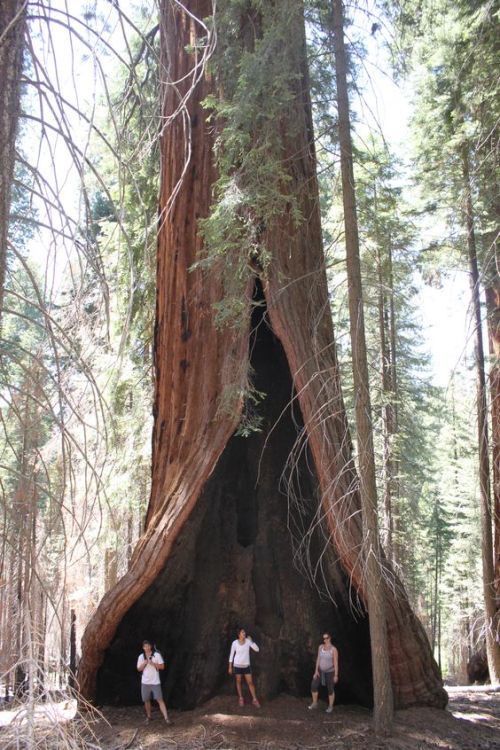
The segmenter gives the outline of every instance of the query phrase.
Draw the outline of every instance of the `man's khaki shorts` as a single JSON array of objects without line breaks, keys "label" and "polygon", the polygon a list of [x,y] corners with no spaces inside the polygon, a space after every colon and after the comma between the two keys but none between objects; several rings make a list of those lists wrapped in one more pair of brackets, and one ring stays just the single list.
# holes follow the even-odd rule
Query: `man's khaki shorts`
[{"label": "man's khaki shorts", "polygon": [[148,701],[152,698],[158,701],[163,699],[162,692],[161,684],[141,684],[141,691],[142,701],[144,702]]}]

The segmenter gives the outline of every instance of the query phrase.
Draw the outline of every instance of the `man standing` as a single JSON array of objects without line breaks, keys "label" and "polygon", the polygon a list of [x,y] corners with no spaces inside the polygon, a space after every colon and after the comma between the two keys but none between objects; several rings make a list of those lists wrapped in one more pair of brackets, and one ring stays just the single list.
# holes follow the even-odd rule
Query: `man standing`
[{"label": "man standing", "polygon": [[137,662],[137,670],[142,673],[141,684],[141,694],[144,704],[147,717],[146,722],[151,721],[151,698],[155,699],[158,703],[159,707],[164,719],[167,724],[171,723],[168,717],[167,708],[163,698],[159,671],[163,670],[165,666],[162,656],[153,646],[149,640],[143,640],[143,652],[139,656]]}]

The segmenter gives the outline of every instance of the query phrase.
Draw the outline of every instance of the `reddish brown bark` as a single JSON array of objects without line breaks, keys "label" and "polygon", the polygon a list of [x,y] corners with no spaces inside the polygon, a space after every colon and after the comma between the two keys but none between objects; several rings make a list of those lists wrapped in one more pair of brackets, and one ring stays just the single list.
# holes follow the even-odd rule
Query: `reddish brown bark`
[{"label": "reddish brown bark", "polygon": [[[121,620],[166,564],[174,560],[173,547],[180,534],[238,422],[242,405],[235,403],[231,414],[220,413],[220,405],[228,386],[237,393],[244,389],[247,373],[250,309],[246,326],[216,330],[213,320],[213,304],[223,297],[222,274],[215,269],[188,272],[201,246],[196,220],[208,212],[215,175],[211,157],[211,135],[200,102],[214,85],[206,71],[186,105],[191,128],[191,158],[171,211],[160,224],[158,250],[158,289],[155,346],[157,372],[153,448],[153,485],[146,530],[133,555],[129,572],[103,599],[84,636],[79,675],[81,690],[86,697],[94,696],[97,670]],[[297,73],[295,120],[292,132],[288,122],[276,123],[282,135],[284,157],[291,180],[287,188],[299,202],[305,220],[298,225],[290,211],[264,226],[263,241],[272,258],[262,280],[270,323],[283,346],[301,411],[322,496],[322,503],[332,544],[354,589],[364,596],[364,581],[358,558],[362,536],[356,476],[352,461],[351,446],[339,380],[323,257],[302,18],[299,5],[290,25],[290,73]],[[402,588],[394,580],[395,588],[388,587],[388,630],[392,678],[396,703],[401,706],[420,703],[443,706],[447,700],[424,633],[410,608]],[[169,78],[179,81],[192,69],[194,55],[188,48],[201,33],[192,17],[163,4],[163,31],[170,62]],[[180,116],[165,133],[162,145],[162,207],[166,205],[183,171],[184,120]],[[190,82],[167,88],[164,113],[171,113]],[[210,14],[211,3],[201,0],[187,2],[189,12],[202,19]],[[248,290],[255,281],[248,269]]]},{"label": "reddish brown bark", "polygon": [[[94,695],[97,668],[121,618],[156,577],[163,566],[202,489],[239,420],[242,403],[234,402],[231,410],[221,411],[221,396],[228,387],[236,394],[243,391],[247,378],[248,328],[216,330],[213,320],[213,305],[225,296],[220,273],[215,269],[209,273],[190,269],[199,256],[201,240],[198,230],[198,219],[208,215],[215,175],[212,159],[213,138],[201,103],[212,88],[210,76],[205,72],[179,115],[165,128],[162,138],[162,182],[157,264],[157,292],[155,338],[155,382],[152,487],[145,531],[133,554],[128,572],[102,600],[82,639],[82,658],[79,668],[80,691],[88,698]],[[210,15],[212,5],[208,0],[198,0],[189,4],[192,17],[172,9],[173,4],[165,1],[162,10],[164,47],[170,54],[162,60],[169,79],[180,83],[165,86],[164,112],[169,116],[177,110],[194,80],[193,71],[196,55],[184,50],[203,35],[203,30],[193,17],[203,19]],[[165,213],[168,200],[181,180],[181,188],[169,212]],[[192,147],[189,162],[184,147],[188,131]]]},{"label": "reddish brown bark", "polygon": [[3,306],[3,299],[5,279],[7,244],[11,198],[11,191],[14,172],[15,156],[15,145],[20,109],[20,84],[22,68],[26,11],[27,4],[22,0],[3,0],[0,4],[0,166],[0,317]]}]

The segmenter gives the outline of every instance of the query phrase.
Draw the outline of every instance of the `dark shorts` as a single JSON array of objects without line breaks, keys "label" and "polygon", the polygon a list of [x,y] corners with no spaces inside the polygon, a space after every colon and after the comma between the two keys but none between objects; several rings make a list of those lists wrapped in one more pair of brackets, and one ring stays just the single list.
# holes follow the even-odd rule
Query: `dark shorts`
[{"label": "dark shorts", "polygon": [[327,689],[329,695],[334,694],[335,688],[335,684],[334,679],[336,674],[332,671],[333,672],[320,672],[319,677],[313,679],[311,685],[311,692],[318,692],[321,685],[325,685]]},{"label": "dark shorts", "polygon": [[151,698],[158,701],[163,699],[162,692],[161,684],[157,684],[153,685],[149,684],[141,684],[141,693],[142,701],[145,702],[151,700]]},{"label": "dark shorts", "polygon": [[233,671],[235,675],[240,675],[251,674],[251,667],[249,666],[243,667],[239,667],[233,666]]}]

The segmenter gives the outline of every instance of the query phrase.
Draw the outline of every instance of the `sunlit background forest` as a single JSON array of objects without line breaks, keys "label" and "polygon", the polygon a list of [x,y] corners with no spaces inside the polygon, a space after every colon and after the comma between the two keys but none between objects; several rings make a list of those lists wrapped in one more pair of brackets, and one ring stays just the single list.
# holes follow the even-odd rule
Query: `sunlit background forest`
[{"label": "sunlit background forest", "polygon": [[[50,690],[73,684],[83,630],[102,597],[126,571],[144,525],[150,491],[156,268],[160,159],[159,138],[170,123],[161,117],[158,7],[154,1],[7,2],[0,12],[0,46],[8,36],[8,5],[24,16],[19,90],[3,92],[2,117],[17,132],[10,175],[6,131],[2,123],[2,247],[0,495],[0,691],[7,699],[29,683]],[[467,662],[485,647],[485,584],[482,556],[486,543],[496,563],[496,604],[498,616],[500,531],[498,372],[500,284],[495,246],[498,228],[499,7],[493,0],[402,0],[398,3],[355,0],[345,5],[355,179],[382,546],[404,582],[412,607],[423,624],[443,676],[451,684],[467,683]],[[305,0],[307,50],[328,284],[347,414],[356,441],[334,60],[327,1]],[[238,430],[244,440],[259,430],[258,404],[264,395],[251,388]],[[199,65],[211,65],[217,54],[217,33],[200,50]],[[281,91],[266,101],[255,79],[255,100],[272,115]],[[233,312],[221,306],[215,313],[222,324]],[[218,8],[207,27],[218,31]],[[231,120],[235,113],[221,107],[218,114]],[[300,539],[296,546],[298,570],[302,567]]]}]

